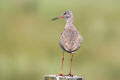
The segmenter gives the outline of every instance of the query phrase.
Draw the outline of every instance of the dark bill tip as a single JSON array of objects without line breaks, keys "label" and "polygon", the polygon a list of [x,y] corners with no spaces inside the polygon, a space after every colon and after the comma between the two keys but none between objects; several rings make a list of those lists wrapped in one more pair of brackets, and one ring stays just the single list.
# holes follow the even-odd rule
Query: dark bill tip
[{"label": "dark bill tip", "polygon": [[51,20],[53,21],[58,19],[60,18],[56,17]]}]

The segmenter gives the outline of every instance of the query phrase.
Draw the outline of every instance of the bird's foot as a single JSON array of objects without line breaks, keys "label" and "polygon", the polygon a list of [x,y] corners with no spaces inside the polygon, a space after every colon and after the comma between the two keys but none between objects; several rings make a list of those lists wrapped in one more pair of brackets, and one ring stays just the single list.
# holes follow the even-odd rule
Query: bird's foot
[{"label": "bird's foot", "polygon": [[56,76],[65,76],[61,73],[60,73]]},{"label": "bird's foot", "polygon": [[67,75],[65,76],[69,76],[73,77],[74,76],[70,73]]}]

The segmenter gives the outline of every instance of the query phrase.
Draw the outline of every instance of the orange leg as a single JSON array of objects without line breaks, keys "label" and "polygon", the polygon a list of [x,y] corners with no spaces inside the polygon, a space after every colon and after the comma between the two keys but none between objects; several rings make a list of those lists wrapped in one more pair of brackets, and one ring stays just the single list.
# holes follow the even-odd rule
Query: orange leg
[{"label": "orange leg", "polygon": [[72,61],[74,56],[73,52],[70,60],[70,71],[68,75],[70,76],[74,76],[72,74]]},{"label": "orange leg", "polygon": [[61,73],[57,75],[59,76],[63,76],[63,69],[64,57],[64,50],[63,53],[62,60],[61,69]]}]

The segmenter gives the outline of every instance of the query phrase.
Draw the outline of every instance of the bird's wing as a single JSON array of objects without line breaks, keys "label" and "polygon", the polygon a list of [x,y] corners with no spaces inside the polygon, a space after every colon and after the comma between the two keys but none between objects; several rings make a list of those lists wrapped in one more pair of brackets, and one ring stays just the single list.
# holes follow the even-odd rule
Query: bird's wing
[{"label": "bird's wing", "polygon": [[69,43],[70,45],[70,36],[69,38],[70,35],[68,30],[66,28],[62,33],[60,39],[60,44],[64,50],[65,49],[67,51],[69,51],[70,47]]},{"label": "bird's wing", "polygon": [[78,33],[80,32],[75,32],[74,35],[72,42],[73,42],[72,50],[75,51],[80,48],[80,47],[82,40],[82,36]]}]

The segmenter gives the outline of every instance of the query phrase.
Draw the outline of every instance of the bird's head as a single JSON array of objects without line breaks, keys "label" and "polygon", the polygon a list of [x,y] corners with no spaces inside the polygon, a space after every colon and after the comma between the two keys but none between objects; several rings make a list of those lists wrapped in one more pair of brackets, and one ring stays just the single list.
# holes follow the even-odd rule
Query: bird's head
[{"label": "bird's head", "polygon": [[70,19],[68,18],[73,18],[73,16],[72,11],[68,10],[66,10],[61,16],[53,18],[52,20],[56,20],[61,18]]}]

